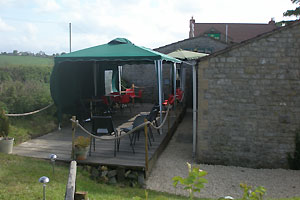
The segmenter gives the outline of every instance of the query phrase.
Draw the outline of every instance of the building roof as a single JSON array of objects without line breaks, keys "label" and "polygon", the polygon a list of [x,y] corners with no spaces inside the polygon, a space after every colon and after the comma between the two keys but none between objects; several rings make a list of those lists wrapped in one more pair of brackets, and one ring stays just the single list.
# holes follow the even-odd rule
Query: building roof
[{"label": "building roof", "polygon": [[[192,40],[194,40],[201,39],[199,38],[204,38],[208,40],[212,40],[211,41],[219,43],[229,45],[224,41],[218,40],[211,37],[205,36],[206,35],[201,35],[199,36],[198,36],[191,38],[184,39],[179,41],[175,42],[162,46],[158,47],[159,48],[155,48],[152,50],[159,51],[159,53],[161,49],[171,46],[175,45],[179,45],[189,41],[192,42],[196,42]],[[182,48],[181,46],[180,48]],[[169,51],[168,53],[170,53]]]},{"label": "building roof", "polygon": [[267,24],[263,24],[241,23],[195,23],[194,26],[194,35],[195,37],[209,33],[212,29],[216,32],[218,32],[224,35],[226,35],[226,24],[227,26],[227,30],[228,36],[233,42],[240,43],[240,42],[257,36],[264,33],[269,32],[277,28],[274,21],[272,20]]},{"label": "building roof", "polygon": [[229,46],[226,48],[222,50],[221,50],[209,55],[198,59],[197,62],[200,62],[217,56],[228,52],[232,50],[233,49],[239,48],[253,42],[262,38],[267,37],[270,35],[277,33],[277,32],[285,30],[295,26],[300,26],[300,20],[296,20],[296,21],[290,24],[273,30],[257,36],[241,42],[242,43],[239,43]]}]

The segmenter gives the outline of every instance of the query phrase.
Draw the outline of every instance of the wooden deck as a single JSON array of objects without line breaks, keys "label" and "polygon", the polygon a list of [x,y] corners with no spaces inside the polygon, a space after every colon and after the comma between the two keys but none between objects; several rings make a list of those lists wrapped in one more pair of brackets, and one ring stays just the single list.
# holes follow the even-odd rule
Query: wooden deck
[{"label": "wooden deck", "polygon": [[[129,168],[137,168],[145,171],[145,138],[143,132],[141,132],[139,140],[135,145],[135,154],[133,154],[129,141],[129,137],[127,136],[121,138],[120,149],[115,158],[114,155],[114,141],[105,141],[96,139],[96,152],[92,151],[92,155],[83,161],[79,161],[79,163],[93,165],[103,165],[119,167],[118,166]],[[56,154],[59,161],[70,162],[71,160],[72,133],[71,128],[71,122],[69,127],[62,127],[62,130],[53,132],[48,134],[26,142],[14,147],[14,151],[13,153],[18,155],[45,159],[49,159],[49,154]],[[170,112],[169,118],[163,127],[162,135],[158,134],[158,131],[152,128],[152,131],[154,136],[154,140],[149,148],[149,167],[151,168],[154,164],[157,158],[166,146],[177,126],[183,109],[177,108],[177,110]],[[125,108],[123,112],[118,112],[113,115],[113,120],[118,131],[121,128],[130,126],[133,121],[140,113],[145,114],[150,111],[153,105],[151,104],[136,104],[133,108],[131,113],[128,108]],[[76,136],[82,135],[86,136],[88,135],[78,128],[76,130]],[[86,123],[85,127],[87,130],[91,130],[91,125]],[[169,125],[169,131],[167,130]]]}]

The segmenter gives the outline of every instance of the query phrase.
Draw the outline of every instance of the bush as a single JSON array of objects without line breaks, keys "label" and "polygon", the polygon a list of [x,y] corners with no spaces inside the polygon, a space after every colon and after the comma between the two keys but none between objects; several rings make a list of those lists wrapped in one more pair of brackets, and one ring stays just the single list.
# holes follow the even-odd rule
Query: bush
[{"label": "bush", "polygon": [[50,94],[50,77],[52,66],[19,66],[6,64],[5,66],[0,66],[0,106],[4,109],[9,113],[21,113],[28,112],[39,109],[51,103],[52,101]]},{"label": "bush", "polygon": [[190,195],[190,199],[192,199],[194,198],[194,194],[195,192],[199,192],[200,194],[200,190],[204,187],[204,183],[207,183],[207,181],[205,178],[201,178],[206,175],[207,175],[207,172],[199,169],[198,167],[191,167],[193,166],[189,163],[187,163],[188,167],[188,173],[189,171],[188,177],[184,178],[177,176],[173,177],[173,186],[176,187],[178,183],[180,183],[185,186],[184,189],[189,191]]},{"label": "bush", "polygon": [[49,88],[49,84],[41,83],[34,81],[21,82],[19,81],[6,81],[0,84],[0,105],[6,108],[9,113],[21,113],[28,112],[39,109],[51,103],[52,102]]},{"label": "bush", "polygon": [[6,138],[8,137],[9,129],[9,120],[7,116],[6,117],[5,112],[4,110],[0,108],[0,136]]}]

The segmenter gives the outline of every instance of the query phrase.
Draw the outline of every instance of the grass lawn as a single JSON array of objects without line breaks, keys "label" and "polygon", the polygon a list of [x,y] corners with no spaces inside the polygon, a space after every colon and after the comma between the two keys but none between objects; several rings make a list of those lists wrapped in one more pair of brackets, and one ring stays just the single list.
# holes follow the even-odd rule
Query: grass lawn
[{"label": "grass lawn", "polygon": [[[50,182],[46,185],[46,199],[56,200],[57,199],[63,199],[65,194],[65,189],[69,172],[69,165],[61,164],[57,164],[55,168],[55,177],[53,177],[51,165],[49,161],[34,159],[12,155],[0,154],[0,200],[13,200],[42,199],[42,184],[37,181],[42,176],[46,176],[50,178]],[[80,167],[77,170],[77,181],[76,183],[77,191],[87,191],[89,199],[121,200],[132,199],[137,196],[145,200],[145,190],[138,188],[124,187],[112,185],[100,184],[90,179],[88,173]],[[163,200],[168,199],[172,200],[187,199],[189,198],[178,196],[152,191],[148,191],[149,199],[161,199]]]}]

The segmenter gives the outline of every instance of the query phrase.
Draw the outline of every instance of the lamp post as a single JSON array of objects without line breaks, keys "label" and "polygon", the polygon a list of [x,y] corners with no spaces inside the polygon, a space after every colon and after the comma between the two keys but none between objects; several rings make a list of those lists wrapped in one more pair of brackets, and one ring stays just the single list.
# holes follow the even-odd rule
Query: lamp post
[{"label": "lamp post", "polygon": [[53,154],[52,155],[51,153],[50,158],[52,164],[53,174],[53,178],[55,174],[54,173],[55,160],[57,159],[57,155]]},{"label": "lamp post", "polygon": [[50,181],[48,177],[44,176],[43,176],[39,178],[39,182],[42,183],[43,183],[43,200],[45,200],[45,191],[46,183],[48,183]]}]

